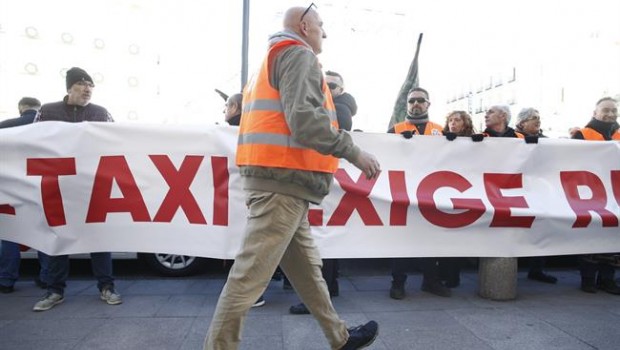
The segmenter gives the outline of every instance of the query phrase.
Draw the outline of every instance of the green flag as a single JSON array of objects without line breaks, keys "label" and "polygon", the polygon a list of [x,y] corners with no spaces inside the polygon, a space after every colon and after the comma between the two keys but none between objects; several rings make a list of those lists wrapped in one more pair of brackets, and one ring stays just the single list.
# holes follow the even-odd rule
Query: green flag
[{"label": "green flag", "polygon": [[388,129],[392,127],[395,124],[405,120],[407,105],[406,101],[408,92],[411,88],[419,86],[418,62],[418,58],[423,35],[424,34],[420,32],[414,57],[409,69],[407,76],[401,88],[396,100],[393,110]]}]

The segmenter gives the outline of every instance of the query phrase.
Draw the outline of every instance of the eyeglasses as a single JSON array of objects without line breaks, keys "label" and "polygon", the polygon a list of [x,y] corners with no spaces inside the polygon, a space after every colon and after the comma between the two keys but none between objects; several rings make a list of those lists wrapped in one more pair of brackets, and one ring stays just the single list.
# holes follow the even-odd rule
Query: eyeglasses
[{"label": "eyeglasses", "polygon": [[429,101],[425,98],[419,97],[417,98],[410,98],[408,101],[408,103],[412,104],[416,102],[419,104],[422,104]]},{"label": "eyeglasses", "polygon": [[340,86],[337,83],[331,82],[327,84],[330,90],[333,90],[338,88]]},{"label": "eyeglasses", "polygon": [[79,81],[75,82],[77,83],[74,83],[80,86],[87,86],[91,88],[94,88],[95,85],[91,82],[83,80]]},{"label": "eyeglasses", "polygon": [[307,13],[311,10],[312,7],[317,8],[317,6],[313,3],[311,3],[308,7],[302,14],[300,20],[300,21],[303,20],[303,19]]}]

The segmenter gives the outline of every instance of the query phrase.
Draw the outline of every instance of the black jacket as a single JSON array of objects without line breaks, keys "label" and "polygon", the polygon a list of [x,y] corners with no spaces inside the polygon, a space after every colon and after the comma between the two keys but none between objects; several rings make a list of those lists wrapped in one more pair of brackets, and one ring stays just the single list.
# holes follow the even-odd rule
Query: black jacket
[{"label": "black jacket", "polygon": [[113,122],[114,120],[105,108],[91,103],[84,106],[71,105],[67,104],[67,95],[63,100],[58,102],[45,104],[42,106],[39,116],[36,121],[53,121],[78,122],[88,121]]},{"label": "black jacket", "polygon": [[353,96],[345,92],[338,96],[333,98],[334,105],[335,105],[339,128],[347,131],[351,131],[352,125],[352,118],[357,112],[357,105],[355,100]]},{"label": "black jacket", "polygon": [[484,132],[486,134],[490,137],[510,137],[514,138],[518,137],[518,136],[514,129],[510,127],[507,127],[505,131],[503,133],[499,133],[490,128],[486,128]]},{"label": "black jacket", "polygon": [[230,118],[227,122],[229,125],[234,126],[238,126],[240,125],[241,113]]},{"label": "black jacket", "polygon": [[33,123],[34,120],[37,114],[37,111],[33,109],[30,109],[23,112],[20,117],[11,119],[3,120],[5,121],[0,122],[0,128],[6,128],[19,126]]}]

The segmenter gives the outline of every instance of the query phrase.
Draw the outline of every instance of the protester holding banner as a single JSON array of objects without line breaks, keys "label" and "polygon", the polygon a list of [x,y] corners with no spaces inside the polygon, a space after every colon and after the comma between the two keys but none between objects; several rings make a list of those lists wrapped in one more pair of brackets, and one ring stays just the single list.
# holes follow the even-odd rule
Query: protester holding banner
[{"label": "protester holding banner", "polygon": [[370,345],[378,335],[378,324],[373,321],[348,330],[333,308],[326,284],[321,275],[320,255],[311,235],[308,213],[310,203],[320,203],[328,193],[340,158],[346,158],[370,179],[376,178],[381,170],[375,157],[363,151],[354,144],[349,134],[337,128],[335,109],[316,55],[321,53],[322,41],[326,36],[321,19],[312,4],[307,9],[296,7],[287,10],[284,16],[284,30],[270,37],[269,50],[259,71],[248,83],[244,90],[242,114],[236,160],[243,178],[249,211],[244,239],[220,296],[204,345],[205,349],[238,349],[245,316],[251,306],[264,291],[279,263],[302,300],[318,321],[332,349],[356,349]]},{"label": "protester holding banner", "polygon": [[466,136],[468,137],[476,133],[473,125],[473,121],[471,117],[467,112],[463,111],[456,110],[449,113],[446,118],[443,130],[443,134],[452,133],[458,136]]},{"label": "protester holding banner", "polygon": [[[0,293],[12,293],[14,290],[14,285],[19,277],[19,270],[21,261],[20,250],[20,245],[10,241],[0,241]],[[0,122],[0,129],[32,124],[41,106],[41,102],[38,99],[30,97],[23,97],[18,103],[18,110],[20,114],[19,118],[8,119]],[[47,278],[49,258],[45,253],[38,252],[40,267],[39,277],[35,278],[35,283],[42,288],[47,288]]]},{"label": "protester holding banner", "polygon": [[[476,133],[471,116],[467,112],[459,110],[449,112],[446,118],[443,130],[444,135],[451,133],[457,136],[470,137]],[[457,288],[460,284],[460,274],[461,268],[465,263],[465,258],[457,257],[452,257],[448,258],[443,258],[439,267],[439,272],[440,278],[446,287],[451,288]]]},{"label": "protester holding banner", "polygon": [[[388,130],[388,133],[396,133],[405,135],[405,137],[412,137],[412,135],[429,135],[438,136],[442,135],[442,126],[429,120],[428,109],[430,105],[429,94],[425,89],[418,87],[414,87],[408,92],[407,101],[407,115],[405,121],[396,124]],[[444,258],[419,258],[423,275],[421,290],[438,296],[447,297],[451,297],[451,290],[441,283],[440,274],[440,265],[450,262]],[[406,258],[394,258],[392,261],[392,281],[389,295],[393,299],[404,299],[406,294],[405,289],[405,285],[407,278],[406,270],[412,259]]]},{"label": "protester holding banner", "polygon": [[511,117],[511,112],[509,106],[505,105],[494,105],[486,111],[485,118],[485,122],[486,128],[483,133],[485,136],[494,137],[514,137],[524,139],[524,134],[517,132],[512,128],[509,125]]},{"label": "protester holding banner", "polygon": [[[580,260],[581,290],[587,293],[595,293],[600,289],[611,294],[620,295],[620,288],[614,279],[615,273],[615,268],[620,262],[620,255],[608,254],[593,254],[589,255],[581,255]],[[593,116],[589,123],[583,128],[576,132],[571,138],[592,141],[620,141],[620,127],[617,121],[618,115],[618,110],[617,101],[610,97],[604,97],[597,101]]]},{"label": "protester holding banner", "polygon": [[[541,129],[541,118],[538,110],[530,107],[526,107],[521,109],[517,116],[517,121],[515,126],[515,130],[527,137],[533,137],[546,138]],[[529,257],[529,264],[528,279],[534,280],[540,282],[553,284],[557,283],[557,278],[543,271],[546,262],[544,256]]]},{"label": "protester holding banner", "polygon": [[617,121],[618,116],[617,105],[617,101],[610,97],[603,97],[597,103],[593,116],[587,125],[583,128],[579,130],[574,130],[572,137],[574,139],[607,141],[612,140],[620,141],[620,134],[619,125]]},{"label": "protester holding banner", "polygon": [[[112,117],[105,108],[90,103],[94,86],[93,80],[87,72],[81,68],[73,67],[66,72],[66,84],[67,94],[62,101],[43,105],[35,122],[45,121],[88,122],[96,121],[103,122],[113,122]],[[43,298],[34,305],[33,311],[45,311],[64,301],[64,291],[69,273],[69,255],[50,256],[48,283],[48,291]],[[97,286],[100,292],[100,299],[111,305],[116,305],[122,303],[121,297],[115,290],[112,274],[112,263],[111,252],[99,252],[91,254],[91,264],[93,273],[98,281]]]}]

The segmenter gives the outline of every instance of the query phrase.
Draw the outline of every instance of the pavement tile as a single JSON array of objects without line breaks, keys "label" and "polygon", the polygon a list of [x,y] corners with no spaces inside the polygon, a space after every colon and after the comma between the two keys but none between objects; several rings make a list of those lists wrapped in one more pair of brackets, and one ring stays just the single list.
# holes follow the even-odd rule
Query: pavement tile
[{"label": "pavement tile", "polygon": [[202,295],[195,295],[172,295],[169,299],[162,303],[161,307],[157,311],[155,315],[157,317],[192,317],[199,316],[204,307],[209,301],[208,296]]},{"label": "pavement tile", "polygon": [[190,279],[171,279],[166,281],[166,283],[161,283],[161,280],[137,280],[125,289],[118,291],[122,294],[147,295],[177,294],[184,294],[188,292],[196,282]]},{"label": "pavement tile", "polygon": [[141,317],[139,318],[124,318],[110,319],[98,327],[97,331],[92,333],[79,344],[75,350],[103,350],[132,349],[167,350],[180,348],[193,322],[193,318],[179,318],[165,317],[157,318],[149,317],[147,318]]},{"label": "pavement tile", "polygon": [[78,341],[88,336],[99,329],[107,320],[94,318],[90,319],[84,319],[70,318],[72,319],[34,320],[17,320],[6,325],[0,329],[0,337],[2,340],[2,349],[11,349],[5,346],[5,342],[12,341],[37,340],[45,340],[56,341],[67,340]]},{"label": "pavement tile", "polygon": [[516,305],[508,305],[500,307],[493,308],[458,310],[451,310],[447,312],[477,337],[496,349],[590,349],[587,345],[548,322],[544,321],[530,312],[522,310]]}]

